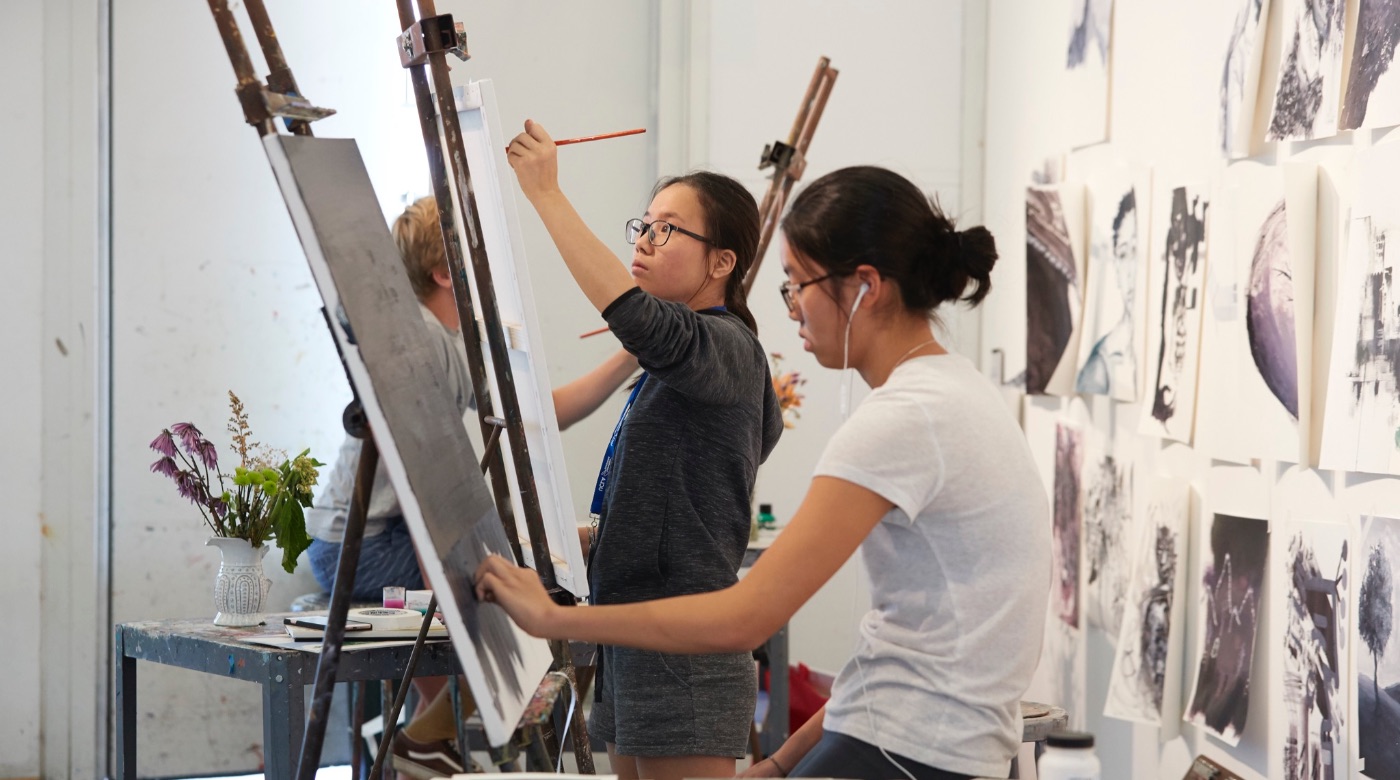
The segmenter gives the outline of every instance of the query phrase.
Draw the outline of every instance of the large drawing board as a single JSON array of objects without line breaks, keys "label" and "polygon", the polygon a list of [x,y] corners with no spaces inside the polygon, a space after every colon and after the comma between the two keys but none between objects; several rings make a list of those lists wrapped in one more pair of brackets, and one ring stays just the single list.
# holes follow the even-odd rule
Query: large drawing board
[{"label": "large drawing board", "polygon": [[507,537],[448,386],[446,360],[434,346],[374,193],[357,146],[354,140],[270,135],[263,142],[328,312],[333,332],[361,400],[429,582],[436,595],[466,677],[478,703],[488,740],[495,746],[506,743],[553,658],[546,642],[524,634],[498,606],[478,604],[472,589],[474,572],[489,552],[511,556]]},{"label": "large drawing board", "polygon": [[[542,518],[558,584],[581,599],[589,595],[584,559],[580,543],[543,344],[508,166],[503,152],[507,144],[495,119],[495,98],[491,81],[477,81],[455,90],[464,149],[471,175],[481,231],[480,242],[486,249],[502,325],[506,330],[510,368],[514,379]],[[516,525],[526,565],[537,568],[530,547],[513,452],[507,436],[499,438],[507,465]],[[482,328],[483,348],[493,398],[500,398],[493,361]],[[457,213],[458,230],[466,253],[471,251],[472,237]],[[467,273],[475,300],[481,301],[474,274]]]}]

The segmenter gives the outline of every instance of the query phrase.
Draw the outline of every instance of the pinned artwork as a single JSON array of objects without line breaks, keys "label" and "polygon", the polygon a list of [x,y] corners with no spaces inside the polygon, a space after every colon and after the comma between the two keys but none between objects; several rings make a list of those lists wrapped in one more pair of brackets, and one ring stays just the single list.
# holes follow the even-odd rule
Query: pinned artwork
[{"label": "pinned artwork", "polygon": [[1340,125],[1342,129],[1385,127],[1400,124],[1400,69],[1393,67],[1400,28],[1400,0],[1350,0],[1358,5],[1354,27],[1348,31],[1347,37],[1352,43],[1345,68],[1346,78],[1341,109]]},{"label": "pinned artwork", "polygon": [[1132,563],[1133,517],[1133,470],[1131,462],[1117,458],[1101,445],[1092,445],[1085,455],[1081,472],[1085,595],[1085,606],[1089,625],[1103,629],[1113,640],[1118,636],[1126,601]]},{"label": "pinned artwork", "polygon": [[1311,373],[1317,171],[1313,165],[1293,164],[1282,167],[1240,163],[1227,169],[1225,189],[1216,200],[1217,211],[1210,237],[1211,253],[1203,330],[1198,446],[1213,457],[1243,463],[1259,458],[1306,464],[1311,423]]},{"label": "pinned artwork", "polygon": [[1273,104],[1267,135],[1269,140],[1305,140],[1328,137],[1337,133],[1343,68],[1346,9],[1346,0],[1273,0],[1280,5],[1282,61],[1273,94]]},{"label": "pinned artwork", "polygon": [[1358,192],[1352,211],[1347,252],[1338,276],[1336,313],[1320,460],[1320,468],[1386,474],[1400,474],[1400,350],[1400,240],[1400,201],[1393,196],[1394,181],[1400,180],[1400,144],[1385,144],[1371,148],[1358,159]]},{"label": "pinned artwork", "polygon": [[1132,569],[1104,712],[1105,716],[1157,726],[1169,725],[1180,713],[1181,662],[1185,584],[1189,519],[1189,486],[1182,481],[1159,478],[1150,484],[1145,516],[1131,560]]},{"label": "pinned artwork", "polygon": [[1249,156],[1254,138],[1254,123],[1264,49],[1265,36],[1271,0],[1234,0],[1235,18],[1224,52],[1220,91],[1220,143],[1222,153],[1230,160]]},{"label": "pinned artwork", "polygon": [[1272,655],[1282,667],[1282,673],[1271,674],[1271,727],[1275,732],[1271,776],[1297,780],[1341,780],[1347,776],[1348,731],[1351,719],[1346,671],[1349,653],[1352,594],[1349,569],[1350,535],[1347,525],[1312,522],[1279,522],[1272,533],[1271,593],[1282,595],[1284,613],[1272,620]]},{"label": "pinned artwork", "polygon": [[1106,141],[1108,131],[1109,71],[1112,25],[1112,0],[1069,0],[1069,29],[1065,61],[1065,99],[1069,106],[1065,114],[1074,124],[1070,146],[1079,147]]},{"label": "pinned artwork", "polygon": [[1078,352],[1075,391],[1083,394],[1104,395],[1126,402],[1137,400],[1141,377],[1147,273],[1148,221],[1150,210],[1150,177],[1146,172],[1120,167],[1090,182],[1087,188],[1089,204],[1089,250],[1087,300]]},{"label": "pinned artwork", "polygon": [[1190,444],[1193,431],[1206,258],[1206,238],[1209,203],[1198,187],[1178,187],[1171,190],[1161,209],[1154,209],[1149,281],[1151,295],[1149,302],[1147,369],[1148,373],[1147,396],[1143,398],[1140,432]]},{"label": "pinned artwork", "polygon": [[1394,632],[1397,601],[1396,587],[1400,582],[1400,519],[1364,516],[1360,520],[1357,538],[1361,541],[1353,561],[1355,604],[1355,618],[1350,623],[1350,665],[1356,695],[1351,708],[1351,754],[1358,759],[1358,774],[1378,780],[1400,777],[1400,742],[1395,737],[1400,718],[1400,637]]},{"label": "pinned artwork", "polygon": [[1201,599],[1197,606],[1198,668],[1194,692],[1185,716],[1187,722],[1201,726],[1230,745],[1237,746],[1245,727],[1252,684],[1252,666],[1269,540],[1267,521],[1215,513],[1201,536],[1203,547],[1198,557],[1203,567],[1200,577]]},{"label": "pinned artwork", "polygon": [[1026,386],[1028,394],[1073,394],[1079,329],[1083,307],[1083,187],[1066,185],[1035,186],[1027,188],[1026,215],[1027,352]]},{"label": "pinned artwork", "polygon": [[478,566],[490,553],[512,556],[507,537],[447,382],[447,366],[440,347],[435,349],[354,140],[275,135],[264,137],[265,148],[330,317],[331,328],[365,411],[427,579],[437,597],[453,645],[478,705],[489,743],[505,745],[553,658],[547,643],[522,632],[499,607],[477,603],[472,582]]}]

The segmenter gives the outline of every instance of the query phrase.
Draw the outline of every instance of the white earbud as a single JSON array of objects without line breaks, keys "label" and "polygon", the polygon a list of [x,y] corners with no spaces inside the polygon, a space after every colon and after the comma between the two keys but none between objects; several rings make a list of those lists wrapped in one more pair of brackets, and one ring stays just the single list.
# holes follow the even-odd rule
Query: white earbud
[{"label": "white earbud", "polygon": [[868,282],[863,282],[859,288],[849,316],[853,316],[865,294],[870,290],[870,286]]},{"label": "white earbud", "polygon": [[848,316],[844,339],[842,372],[847,375],[841,389],[840,404],[840,412],[843,419],[849,416],[850,409],[851,377],[846,371],[848,367],[850,330],[854,314],[857,310],[864,295],[870,290],[869,282],[862,282],[852,307]]}]

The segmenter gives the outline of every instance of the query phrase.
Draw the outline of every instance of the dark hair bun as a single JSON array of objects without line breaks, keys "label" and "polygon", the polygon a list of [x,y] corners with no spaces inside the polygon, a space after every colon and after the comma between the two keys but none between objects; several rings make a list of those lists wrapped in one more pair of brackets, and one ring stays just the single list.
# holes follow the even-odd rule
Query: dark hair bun
[{"label": "dark hair bun", "polygon": [[[959,251],[956,256],[956,262],[966,275],[966,281],[956,297],[975,305],[981,302],[991,290],[991,272],[998,258],[995,240],[991,233],[984,226],[976,226],[958,232]],[[962,295],[970,283],[972,290]]]}]

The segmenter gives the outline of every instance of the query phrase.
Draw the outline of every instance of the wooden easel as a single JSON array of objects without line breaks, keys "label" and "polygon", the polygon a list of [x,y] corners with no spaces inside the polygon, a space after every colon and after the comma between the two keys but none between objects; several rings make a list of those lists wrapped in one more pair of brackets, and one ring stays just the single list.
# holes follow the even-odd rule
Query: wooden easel
[{"label": "wooden easel", "polygon": [[773,168],[770,185],[760,205],[761,232],[756,257],[744,281],[744,292],[747,297],[756,279],[763,259],[793,186],[802,177],[806,164],[806,154],[839,71],[831,67],[829,57],[820,57],[786,141],[777,141],[765,146],[759,165],[760,170]]},{"label": "wooden easel", "polygon": [[[490,476],[496,505],[517,563],[523,560],[515,526],[505,460],[497,444],[502,428],[509,435],[521,502],[536,567],[548,591],[557,602],[574,605],[574,596],[558,586],[549,551],[520,411],[485,248],[480,243],[481,230],[445,59],[449,51],[465,58],[465,34],[449,15],[436,16],[432,0],[418,0],[422,19],[414,21],[410,0],[397,0],[403,32],[397,41],[404,67],[409,68],[419,112],[480,421],[486,445],[481,468]],[[364,528],[370,489],[379,454],[356,398],[345,412],[346,431],[364,439],[318,666],[297,777],[311,780],[318,768]],[[246,0],[245,4],[270,71],[265,86],[258,78],[227,0],[207,0],[237,78],[236,92],[248,123],[262,136],[276,133],[279,118],[293,134],[311,136],[310,122],[332,115],[335,111],[314,106],[300,94],[262,0]],[[499,399],[489,392],[483,353],[460,241],[453,220],[453,195],[448,176],[455,177],[460,210],[472,238],[471,261],[481,299],[482,323],[496,370]],[[380,772],[436,604],[430,604],[391,710],[384,715],[385,731],[371,776]],[[525,724],[534,735],[527,758],[532,769],[548,770],[559,749],[548,717]],[[581,716],[570,720],[579,773],[594,773],[586,727]],[[575,672],[567,642],[551,642],[556,667],[576,690]],[[451,167],[447,166],[427,81],[429,69],[434,80]],[[561,686],[546,680],[535,695],[553,704],[562,699]],[[496,764],[514,764],[518,740],[513,740],[505,749],[491,752]],[[465,757],[468,742],[459,721],[459,745]],[[503,417],[491,412],[499,402]]]}]

